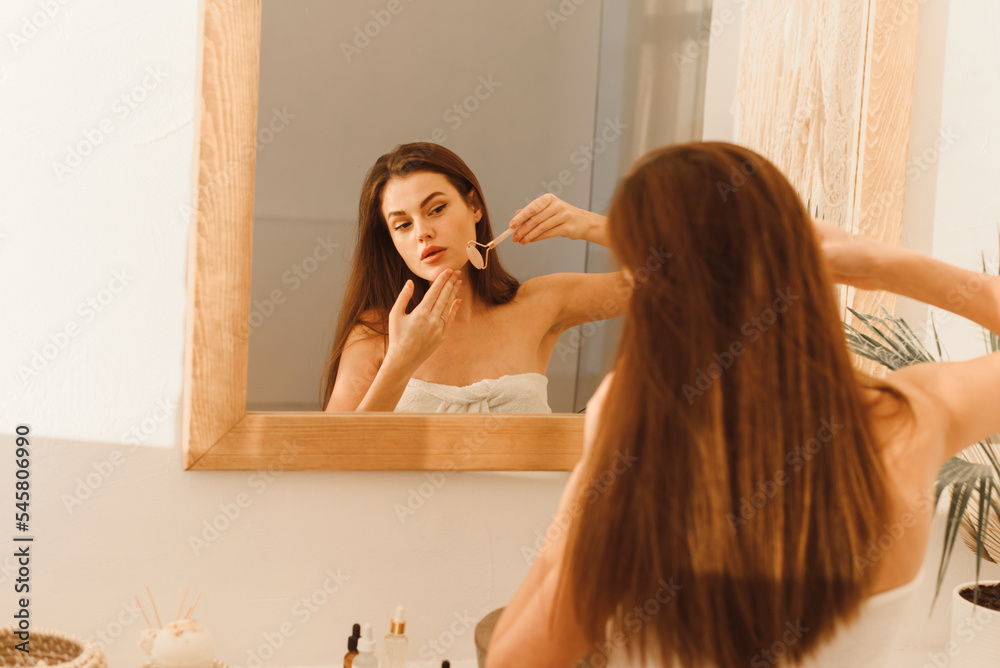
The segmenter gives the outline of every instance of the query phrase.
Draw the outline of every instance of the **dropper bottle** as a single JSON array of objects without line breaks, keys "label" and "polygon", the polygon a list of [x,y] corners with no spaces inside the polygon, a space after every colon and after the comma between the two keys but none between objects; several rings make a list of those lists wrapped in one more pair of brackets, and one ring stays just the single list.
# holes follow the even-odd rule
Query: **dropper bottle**
[{"label": "dropper bottle", "polygon": [[352,628],[352,634],[348,639],[348,651],[344,658],[343,665],[344,668],[352,668],[353,663],[353,659],[358,653],[357,645],[361,634],[361,628],[359,624],[355,623]]},{"label": "dropper bottle", "polygon": [[370,623],[363,623],[361,636],[358,642],[358,653],[353,659],[352,664],[352,668],[379,668],[379,664],[378,660],[375,656],[375,644]]},{"label": "dropper bottle", "polygon": [[390,628],[390,633],[384,637],[381,668],[405,668],[408,642],[405,632],[404,606],[397,606]]}]

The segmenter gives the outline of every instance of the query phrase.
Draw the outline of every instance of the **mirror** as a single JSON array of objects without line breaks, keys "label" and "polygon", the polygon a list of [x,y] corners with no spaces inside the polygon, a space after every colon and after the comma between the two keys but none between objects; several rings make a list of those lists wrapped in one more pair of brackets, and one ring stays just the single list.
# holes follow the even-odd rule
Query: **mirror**
[{"label": "mirror", "polygon": [[[359,195],[366,172],[380,155],[411,141],[433,141],[452,150],[467,163],[481,182],[495,237],[501,234],[516,210],[549,190],[574,206],[589,209],[594,145],[601,4],[585,2],[554,27],[534,0],[498,3],[445,0],[427,6],[405,0],[341,3],[324,0],[265,0],[262,5],[257,160],[256,165],[247,410],[320,410],[319,385],[337,323],[356,240]],[[557,238],[526,245],[502,244],[492,254],[520,283],[540,274],[586,271],[586,242]],[[577,399],[578,333],[567,331],[560,337],[547,369],[549,403],[555,413],[578,412],[590,395]],[[605,134],[613,145],[622,132],[615,123]]]},{"label": "mirror", "polygon": [[[563,3],[549,10],[528,2],[492,7],[488,24],[473,22],[484,10],[464,1],[430,7],[406,3],[301,3],[303,9],[352,13],[311,43],[291,37],[299,47],[289,64],[311,77],[276,76],[275,102],[258,102],[258,81],[267,82],[267,65],[260,65],[260,35],[271,35],[269,23],[261,30],[261,4],[208,0],[205,6],[196,235],[192,233],[185,410],[185,467],[191,469],[268,468],[569,470],[578,457],[583,418],[572,413],[537,415],[322,414],[314,401],[309,411],[275,411],[291,395],[284,384],[263,374],[274,395],[250,394],[247,361],[255,345],[283,328],[298,329],[291,341],[272,343],[272,350],[310,349],[303,396],[316,397],[319,372],[337,316],[331,290],[344,276],[333,269],[321,280],[327,258],[348,259],[346,243],[312,234],[318,224],[337,226],[351,234],[362,175],[377,157],[399,143],[419,139],[438,140],[462,156],[482,182],[496,232],[520,206],[548,189],[580,208],[603,211],[619,173],[638,155],[658,144],[692,138],[701,114],[696,92],[703,53],[680,67],[669,55],[710,16],[703,3],[693,10],[662,2]],[[607,254],[582,242],[554,239],[527,246],[501,245],[502,262],[521,280],[544,271],[609,271]],[[568,341],[577,358],[565,365],[586,370],[564,381],[581,408],[589,396],[583,375],[594,389],[607,367],[607,328]],[[350,112],[362,119],[394,101],[429,92],[447,101],[436,107],[376,123],[333,123],[331,116]],[[276,33],[320,23],[293,3],[276,3]],[[277,325],[293,311],[291,296],[301,297],[320,322],[298,328]],[[407,20],[431,36],[399,59],[393,35],[403,35]],[[382,48],[382,62],[399,68],[395,86],[386,86],[359,67],[365,59],[377,63]],[[680,116],[668,84],[693,86]],[[307,246],[281,243],[294,236],[279,221],[291,219]],[[309,102],[300,110],[280,100],[294,98],[304,83]],[[425,52],[445,65],[423,69],[413,54]],[[584,97],[588,114],[566,112],[567,99],[580,106]],[[503,96],[518,81],[535,95],[530,102],[519,90]],[[258,230],[254,225],[254,201],[258,219],[281,219]],[[257,260],[257,250],[277,250],[274,261]],[[521,265],[533,252],[544,259],[536,268]],[[271,269],[260,281],[251,270],[252,263]],[[262,396],[272,410],[247,411]],[[346,155],[343,143],[357,137],[356,154]],[[455,48],[465,32],[474,46]],[[254,197],[255,169],[260,170],[259,197]],[[311,144],[327,148],[303,158]],[[449,76],[428,77],[428,70],[449,72]],[[339,67],[335,76],[316,63]],[[324,345],[307,347],[302,336]],[[554,248],[568,248],[560,258]]]},{"label": "mirror", "polygon": [[[257,159],[256,164],[247,407],[249,411],[319,411],[319,385],[336,326],[356,241],[358,201],[364,176],[377,157],[408,141],[434,141],[456,152],[481,181],[495,236],[501,235],[516,210],[547,191],[580,208],[600,210],[604,205],[593,197],[595,179],[616,180],[619,173],[593,173],[596,159],[621,153],[632,123],[597,106],[602,22],[602,3],[567,4],[552,11],[531,0],[500,3],[463,0],[435,2],[433,8],[383,0],[335,4],[324,0],[264,1],[262,5]],[[617,337],[583,336],[583,324],[561,334],[546,370],[549,404],[555,413],[579,413],[610,365]],[[521,282],[542,274],[613,270],[588,266],[588,242],[556,238],[525,245],[503,244],[490,254]],[[616,332],[620,323],[596,319],[585,330]]]}]

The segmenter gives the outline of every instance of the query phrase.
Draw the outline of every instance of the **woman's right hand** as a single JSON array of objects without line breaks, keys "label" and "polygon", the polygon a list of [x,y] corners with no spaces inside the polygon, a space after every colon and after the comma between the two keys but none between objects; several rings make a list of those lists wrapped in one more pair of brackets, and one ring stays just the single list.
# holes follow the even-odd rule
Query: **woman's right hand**
[{"label": "woman's right hand", "polygon": [[453,299],[461,284],[458,271],[445,269],[437,277],[421,301],[408,315],[405,311],[414,291],[413,281],[407,281],[389,313],[388,322],[388,346],[385,359],[409,367],[414,372],[443,342],[445,329],[457,310],[461,299]]}]

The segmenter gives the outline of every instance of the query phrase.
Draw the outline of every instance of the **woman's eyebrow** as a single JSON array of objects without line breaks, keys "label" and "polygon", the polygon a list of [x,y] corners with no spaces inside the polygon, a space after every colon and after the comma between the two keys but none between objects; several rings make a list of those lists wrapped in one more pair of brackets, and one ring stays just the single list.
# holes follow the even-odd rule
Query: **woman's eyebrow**
[{"label": "woman's eyebrow", "polygon": [[[438,191],[431,194],[424,199],[420,204],[419,208],[423,208],[427,203],[435,197],[441,195],[445,194],[442,192]],[[387,220],[397,215],[406,215],[404,211],[392,211],[387,216]]]}]

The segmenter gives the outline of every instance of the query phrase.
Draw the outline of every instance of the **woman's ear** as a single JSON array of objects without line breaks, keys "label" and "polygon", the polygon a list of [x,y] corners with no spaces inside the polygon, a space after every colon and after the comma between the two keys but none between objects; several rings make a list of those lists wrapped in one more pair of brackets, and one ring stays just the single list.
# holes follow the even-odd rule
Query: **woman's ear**
[{"label": "woman's ear", "polygon": [[475,222],[478,223],[482,217],[482,206],[478,196],[475,190],[471,190],[467,199],[467,203],[474,216]]}]

